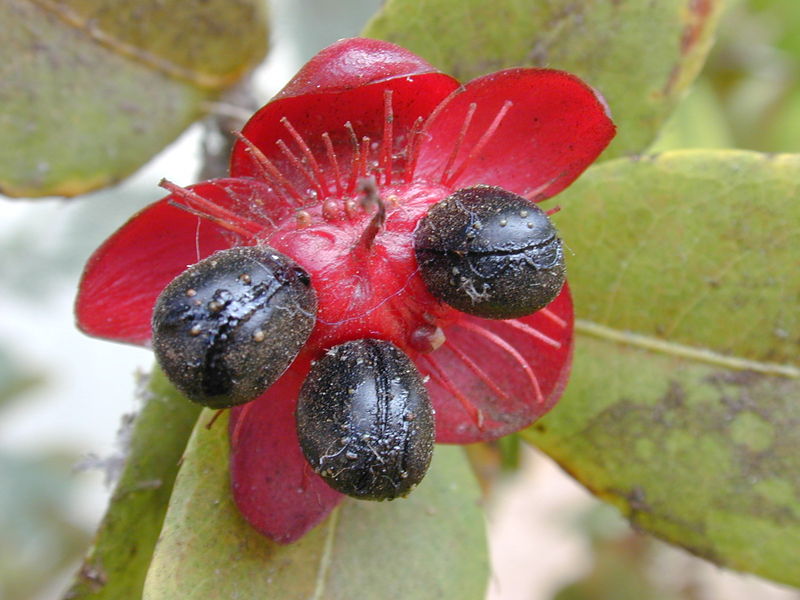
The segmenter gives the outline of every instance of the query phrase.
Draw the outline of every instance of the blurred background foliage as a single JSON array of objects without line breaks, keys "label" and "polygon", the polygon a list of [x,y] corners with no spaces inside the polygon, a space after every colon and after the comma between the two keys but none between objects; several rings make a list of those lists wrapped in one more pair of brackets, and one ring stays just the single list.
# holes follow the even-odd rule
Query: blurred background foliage
[{"label": "blurred background foliage", "polygon": [[[4,533],[0,537],[0,598],[19,599],[35,597],[49,582],[49,575],[71,566],[84,550],[90,534],[70,514],[75,498],[75,483],[70,472],[80,457],[75,452],[65,449],[50,448],[44,451],[25,454],[0,449],[0,529]],[[12,351],[6,347],[0,347],[0,421],[14,403],[23,401],[26,394],[45,385],[46,372],[28,369],[15,360]]]},{"label": "blurred background foliage", "polygon": [[[132,213],[160,196],[154,184],[164,174],[184,184],[192,180],[200,161],[200,129],[195,127],[152,165],[118,187],[68,203],[53,199],[29,207],[5,199],[0,206],[0,443],[0,600],[49,599],[59,597],[89,540],[107,498],[100,474],[76,473],[73,468],[90,452],[109,456],[115,449],[112,423],[132,407],[118,398],[132,398],[131,364],[149,365],[149,352],[84,341],[77,332],[57,330],[71,323],[71,298],[84,263],[91,251]],[[800,3],[792,0],[729,0],[714,48],[701,75],[673,115],[652,150],[734,147],[768,152],[797,152],[800,132]],[[675,549],[632,531],[614,510],[586,498],[572,515],[545,515],[541,518],[557,520],[561,532],[584,539],[591,561],[575,567],[566,580],[531,598],[566,600],[697,600],[716,597],[766,599],[800,598],[800,593],[739,576],[726,588],[709,584],[714,568]],[[357,34],[378,7],[378,0],[277,0],[272,3],[272,47],[266,68],[254,76],[259,103],[266,100],[293,71],[315,52],[335,39]],[[514,437],[492,448],[476,448],[472,455],[486,489],[492,488],[493,516],[502,508],[509,474],[541,469],[539,461],[519,460],[519,446]],[[73,374],[96,362],[95,384],[75,383]],[[494,598],[510,598],[494,584],[489,594]],[[117,360],[115,368],[100,363],[101,359]]]},{"label": "blurred background foliage", "polygon": [[797,152],[800,133],[800,3],[783,0],[729,0],[713,49],[702,73],[687,96],[675,112],[654,149],[661,150],[676,148],[739,148],[767,152]]}]

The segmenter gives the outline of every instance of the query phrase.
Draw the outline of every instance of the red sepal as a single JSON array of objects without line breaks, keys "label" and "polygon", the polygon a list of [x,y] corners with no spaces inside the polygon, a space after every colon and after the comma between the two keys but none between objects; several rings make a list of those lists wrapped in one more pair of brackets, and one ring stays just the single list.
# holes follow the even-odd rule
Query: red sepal
[{"label": "red sepal", "polygon": [[461,444],[492,440],[522,429],[543,415],[555,405],[566,385],[571,364],[573,340],[573,305],[567,286],[546,309],[527,317],[509,320],[488,320],[466,315],[445,329],[446,344],[431,354],[419,356],[416,362],[422,373],[431,377],[427,385],[436,413],[437,442]]},{"label": "red sepal", "polygon": [[[166,285],[189,266],[221,249],[254,243],[255,238],[231,231],[172,204],[189,204],[186,199],[177,197],[173,194],[149,206],[135,215],[103,244],[90,258],[83,273],[76,302],[77,325],[87,334],[133,344],[147,344],[151,337],[151,318],[155,300]],[[259,182],[246,179],[217,179],[187,188],[218,206],[237,215],[240,220],[264,225],[269,215],[276,216],[275,212],[266,209],[273,194],[269,187]],[[191,207],[202,212],[200,206]]]},{"label": "red sepal", "polygon": [[296,435],[295,408],[299,390],[309,369],[308,359],[298,359],[303,365],[295,364],[260,398],[246,405],[232,409],[230,422],[231,474],[233,496],[241,513],[253,527],[278,543],[292,543],[324,519],[343,497],[324,482],[311,468],[303,455]]},{"label": "red sepal", "polygon": [[335,93],[390,79],[438,72],[435,68],[418,56],[399,46],[388,42],[365,38],[351,38],[341,40],[327,47],[314,56],[275,97],[275,99],[318,93]]},{"label": "red sepal", "polygon": [[[537,201],[553,196],[567,186],[594,161],[614,136],[615,130],[604,104],[593,89],[574,76],[558,70],[511,69],[476,79],[454,93],[441,105],[426,126],[426,141],[422,146],[416,175],[434,181],[443,181],[456,189],[479,184],[495,185]],[[453,162],[449,157],[461,137],[460,148]],[[474,113],[461,139],[462,131],[474,103]]]},{"label": "red sepal", "polygon": [[[396,172],[404,168],[403,158],[409,139],[409,134],[418,118],[424,119],[459,85],[455,79],[441,73],[424,73],[388,79],[331,94],[322,92],[276,99],[260,109],[243,128],[242,135],[256,146],[271,163],[290,182],[296,193],[286,195],[284,202],[294,207],[317,204],[319,194],[337,196],[335,174],[338,165],[341,186],[347,185],[354,168],[354,139],[357,148],[365,137],[374,143],[383,143],[386,120],[385,104],[387,92],[391,92],[393,165]],[[242,141],[237,141],[232,151],[230,176],[265,177],[265,173]],[[292,136],[289,127],[302,134],[303,143],[316,160],[321,176],[316,176],[301,146]],[[301,168],[281,150],[278,141],[283,140],[287,147],[304,164]],[[337,165],[332,164],[323,137],[326,133],[330,136]],[[345,126],[349,122],[353,132]]]}]

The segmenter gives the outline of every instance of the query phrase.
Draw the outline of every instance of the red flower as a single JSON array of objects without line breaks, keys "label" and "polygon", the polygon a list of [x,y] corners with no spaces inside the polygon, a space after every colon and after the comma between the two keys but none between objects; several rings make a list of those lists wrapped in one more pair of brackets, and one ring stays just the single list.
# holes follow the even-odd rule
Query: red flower
[{"label": "red flower", "polygon": [[[353,39],[338,42],[315,56],[271,102],[256,113],[244,128],[232,154],[230,177],[197,184],[185,190],[172,185],[172,194],[140,212],[99,248],[86,266],[77,301],[78,325],[88,334],[136,344],[150,343],[152,306],[162,289],[188,266],[220,249],[265,243],[291,257],[309,272],[319,303],[316,325],[304,349],[284,375],[256,401],[233,409],[230,427],[232,490],[242,513],[259,530],[279,542],[292,542],[325,517],[342,497],[309,468],[299,448],[294,421],[295,402],[311,361],[335,344],[366,337],[389,340],[409,355],[428,380],[427,387],[436,411],[437,442],[466,443],[497,438],[526,426],[552,408],[566,383],[571,359],[573,328],[572,303],[567,286],[548,307],[524,318],[492,321],[463,314],[432,297],[418,274],[412,234],[429,207],[459,189],[480,184],[498,186],[536,202],[550,197],[568,185],[596,158],[615,134],[604,105],[593,90],[571,75],[554,70],[512,69],[482,77],[463,85],[402,48],[375,40]],[[372,208],[360,202],[364,177],[373,176],[387,210],[384,224],[365,244],[364,231],[372,221]]]}]

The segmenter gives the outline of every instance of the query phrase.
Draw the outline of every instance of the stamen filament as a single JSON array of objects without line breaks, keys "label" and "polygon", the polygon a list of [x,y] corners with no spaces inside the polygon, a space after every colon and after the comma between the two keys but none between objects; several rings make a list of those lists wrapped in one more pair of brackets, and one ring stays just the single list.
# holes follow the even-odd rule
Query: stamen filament
[{"label": "stamen filament", "polygon": [[556,182],[560,178],[556,176],[547,181],[546,181],[537,187],[522,196],[526,199],[537,203],[546,199],[544,192],[546,190]]},{"label": "stamen filament", "polygon": [[369,158],[370,142],[370,138],[366,136],[362,138],[361,143],[360,161],[358,171],[359,179],[366,178],[367,176]]},{"label": "stamen filament", "polygon": [[502,120],[514,104],[508,99],[503,105],[495,117],[492,122],[472,149],[467,157],[453,174],[446,178],[443,183],[449,186],[461,176],[467,167],[482,151],[485,146],[497,130]]},{"label": "stamen filament", "polygon": [[447,181],[466,134],[468,130],[477,107],[477,104],[473,102],[469,105],[468,110],[458,135],[449,155],[440,179],[440,183],[443,183]]},{"label": "stamen filament", "polygon": [[254,234],[246,229],[239,227],[234,224],[214,216],[173,200],[168,200],[168,204],[195,216],[199,218],[204,219],[213,223],[216,225],[246,238],[252,238]]},{"label": "stamen filament", "polygon": [[163,178],[158,185],[190,203],[194,203],[200,207],[205,212],[207,217],[211,220],[218,219],[217,223],[233,231],[244,232],[249,236],[259,233],[263,229],[262,225],[245,219],[231,211],[210,201],[191,190],[177,185]]},{"label": "stamen filament", "polygon": [[392,103],[392,90],[385,90],[384,95],[384,127],[382,143],[381,164],[384,175],[383,181],[386,186],[392,183],[393,145],[393,123],[394,119]]},{"label": "stamen filament", "polygon": [[233,131],[234,135],[245,144],[248,152],[261,172],[263,177],[277,187],[289,198],[293,198],[301,207],[305,202],[305,198],[268,158],[264,155],[262,151],[257,147],[239,131]]},{"label": "stamen filament", "polygon": [[335,151],[332,141],[327,131],[321,135],[326,148],[327,159],[332,166],[334,173],[336,193],[339,198],[343,197],[343,191],[341,185],[341,175],[337,157]]},{"label": "stamen filament", "polygon": [[[440,114],[444,112],[455,98],[465,91],[464,86],[452,92],[449,96],[439,103],[423,122],[418,135],[416,137],[420,138],[423,134],[429,138],[432,137],[428,131],[432,125],[438,119]],[[410,174],[409,182],[413,177],[420,152],[421,143],[415,142],[415,154],[412,158],[412,168],[406,172]]]},{"label": "stamen filament", "polygon": [[563,319],[548,308],[544,308],[539,311],[540,314],[549,319],[554,323],[562,328],[566,328],[568,323]]},{"label": "stamen filament", "polygon": [[415,121],[409,134],[406,150],[406,163],[404,177],[406,183],[410,183],[413,178],[413,174],[418,160],[420,144],[418,142],[422,128],[423,119],[420,115]]},{"label": "stamen filament", "polygon": [[293,166],[301,172],[311,186],[315,189],[317,196],[320,200],[324,199],[327,195],[324,191],[308,166],[303,164],[303,163],[288,147],[284,140],[281,139],[276,142],[276,144],[280,150]]},{"label": "stamen filament", "polygon": [[447,376],[445,372],[440,367],[433,359],[427,356],[421,356],[429,366],[428,375],[439,385],[457,399],[467,414],[473,421],[479,430],[484,430],[484,417],[482,411],[479,409],[467,398],[463,394]]},{"label": "stamen filament", "polygon": [[345,128],[349,131],[353,154],[351,161],[351,172],[347,187],[346,194],[351,195],[355,192],[356,184],[358,177],[358,167],[360,160],[360,149],[356,133],[350,121],[345,123]]},{"label": "stamen filament", "polygon": [[[293,138],[301,150],[312,170],[315,176],[318,189],[327,189],[326,181],[323,173],[310,148],[303,138],[290,123],[286,116],[282,117],[281,122]],[[327,196],[327,191],[322,197]]]},{"label": "stamen filament", "polygon": [[562,344],[556,340],[552,338],[532,327],[522,322],[515,319],[511,319],[500,321],[500,322],[512,327],[536,339],[557,349],[561,348]]},{"label": "stamen filament", "polygon": [[488,340],[511,355],[528,378],[532,385],[538,402],[544,403],[544,399],[538,379],[528,363],[516,349],[499,336],[488,330],[469,321],[465,320],[459,323],[460,326]]},{"label": "stamen filament", "polygon": [[548,217],[553,215],[556,214],[562,210],[562,207],[559,205],[557,205],[553,207],[544,212]]},{"label": "stamen filament", "polygon": [[236,450],[238,445],[242,427],[246,419],[246,415],[254,404],[255,403],[251,402],[243,406],[236,422],[230,436],[231,442],[231,449]]},{"label": "stamen filament", "polygon": [[498,396],[506,400],[510,399],[508,394],[497,385],[480,366],[476,363],[457,346],[448,340],[445,340],[444,345],[450,349],[478,378]]}]

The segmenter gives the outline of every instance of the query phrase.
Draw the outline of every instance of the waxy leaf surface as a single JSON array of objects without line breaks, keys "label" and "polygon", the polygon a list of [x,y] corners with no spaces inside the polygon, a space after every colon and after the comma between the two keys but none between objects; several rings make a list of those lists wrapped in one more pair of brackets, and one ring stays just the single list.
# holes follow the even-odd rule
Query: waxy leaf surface
[{"label": "waxy leaf surface", "polygon": [[72,586],[65,596],[65,600],[96,599],[139,598],[155,544],[160,532],[180,460],[199,412],[199,407],[191,403],[173,388],[160,371],[156,369],[142,392],[145,404],[130,426],[130,444],[124,468],[111,498],[109,507],[97,533],[92,547],[78,573]]},{"label": "waxy leaf surface", "polygon": [[800,316],[800,155],[761,155],[742,151],[679,151],[636,160],[620,159],[591,169],[558,200],[565,209],[555,219],[572,254],[567,268],[575,299],[578,338],[572,378],[564,397],[553,412],[523,434],[599,496],[618,506],[635,525],[717,563],[794,585],[800,585]]},{"label": "waxy leaf surface", "polygon": [[0,155],[0,193],[15,196],[76,195],[114,183],[139,167],[209,109],[205,103],[232,84],[263,57],[266,47],[266,21],[263,4],[256,0],[193,2],[146,0],[13,0],[0,3],[0,21],[3,25],[5,54],[0,62],[0,128],[4,134]]},{"label": "waxy leaf surface", "polygon": [[424,57],[437,67],[464,81],[500,69],[521,66],[547,67],[572,72],[600,91],[608,103],[618,129],[616,138],[604,154],[605,158],[638,152],[651,145],[661,126],[701,68],[710,47],[722,4],[721,0],[665,0],[658,2],[590,0],[553,0],[546,2],[535,0],[388,0],[366,28],[363,35],[395,42]]},{"label": "waxy leaf surface", "polygon": [[219,419],[209,430],[205,426],[213,414],[209,410],[202,414],[186,452],[145,587],[144,600],[242,598],[316,598],[337,599],[366,598],[399,599],[483,599],[489,574],[482,512],[478,506],[480,492],[461,448],[438,445],[427,477],[409,497],[391,502],[372,502],[347,499],[328,519],[294,544],[279,546],[245,523],[231,497],[228,466],[227,414]]}]

